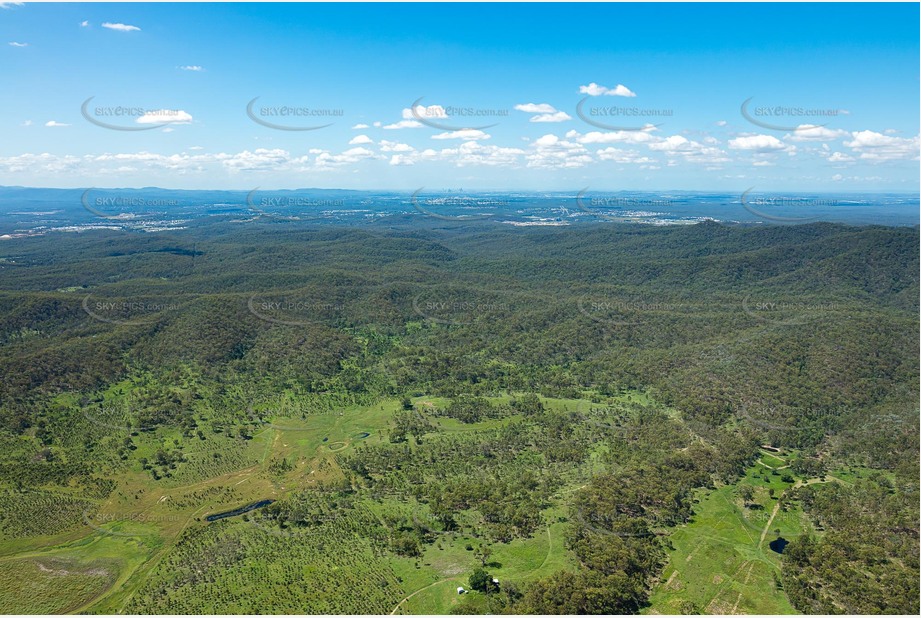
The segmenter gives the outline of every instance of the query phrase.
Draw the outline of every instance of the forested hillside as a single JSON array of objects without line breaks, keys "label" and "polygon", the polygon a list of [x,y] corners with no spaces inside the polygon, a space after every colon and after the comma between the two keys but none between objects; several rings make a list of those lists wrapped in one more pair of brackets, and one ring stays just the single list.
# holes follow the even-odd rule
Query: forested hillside
[{"label": "forested hillside", "polygon": [[[775,536],[792,535],[769,578],[772,597],[805,613],[918,613],[918,229],[819,224],[769,227],[612,225],[513,229],[489,222],[410,225],[395,221],[364,227],[206,223],[166,234],[105,230],[5,240],[0,247],[0,567],[23,582],[54,567],[71,574],[48,611],[371,613],[408,612],[631,613],[653,610],[674,550],[672,533],[706,524],[706,497],[731,493],[742,521],[757,521],[758,552]],[[272,504],[209,523],[204,516],[265,499]],[[331,584],[333,572],[370,590],[363,596]],[[23,612],[14,592],[2,590],[0,608]],[[39,549],[64,566],[17,557]],[[689,601],[663,612],[707,610]]]}]

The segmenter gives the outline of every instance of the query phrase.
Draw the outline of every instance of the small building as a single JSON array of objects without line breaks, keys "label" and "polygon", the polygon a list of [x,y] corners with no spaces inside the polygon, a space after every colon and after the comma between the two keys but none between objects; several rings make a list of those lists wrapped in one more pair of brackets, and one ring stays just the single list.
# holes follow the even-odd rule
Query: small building
[{"label": "small building", "polygon": [[460,586],[458,587],[457,588],[457,594],[463,594],[466,592],[464,588]]},{"label": "small building", "polygon": [[496,578],[492,578],[492,581],[493,583],[498,585],[499,584],[499,580]]}]

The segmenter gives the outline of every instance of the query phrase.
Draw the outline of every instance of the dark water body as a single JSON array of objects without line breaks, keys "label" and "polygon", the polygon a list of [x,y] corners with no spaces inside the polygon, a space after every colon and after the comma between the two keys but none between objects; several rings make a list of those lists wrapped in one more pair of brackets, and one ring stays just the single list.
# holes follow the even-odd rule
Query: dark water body
[{"label": "dark water body", "polygon": [[769,543],[770,548],[777,553],[782,554],[785,548],[790,542],[782,537],[780,537],[775,540]]},{"label": "dark water body", "polygon": [[211,522],[230,517],[238,516],[256,509],[258,509],[273,503],[275,500],[263,500],[229,511],[213,514],[206,517],[206,521]]}]

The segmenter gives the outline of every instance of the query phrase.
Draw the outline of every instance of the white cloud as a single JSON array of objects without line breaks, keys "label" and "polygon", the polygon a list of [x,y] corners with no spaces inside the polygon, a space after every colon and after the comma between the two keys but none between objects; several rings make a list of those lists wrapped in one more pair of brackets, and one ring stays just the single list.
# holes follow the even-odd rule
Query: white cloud
[{"label": "white cloud", "polygon": [[8,43],[10,46],[17,47],[21,48],[26,47],[30,44],[26,43],[12,41]]},{"label": "white cloud", "polygon": [[15,6],[17,7],[19,6],[23,6],[25,2],[0,2],[0,9],[9,9]]},{"label": "white cloud", "polygon": [[423,151],[422,156],[428,158],[437,158],[449,161],[460,167],[471,165],[479,165],[509,167],[517,164],[520,156],[524,154],[523,150],[515,148],[501,147],[489,144],[484,144],[474,141],[469,141],[463,143],[456,148],[447,148],[437,153],[431,150]]},{"label": "white cloud", "polygon": [[527,167],[536,168],[572,168],[581,167],[593,161],[585,147],[578,143],[560,138],[553,134],[545,134],[533,142],[531,151],[526,157],[527,161]]},{"label": "white cloud", "polygon": [[380,143],[380,148],[381,152],[394,152],[401,153],[414,151],[413,147],[405,143],[393,142],[386,140],[382,140]]},{"label": "white cloud", "polygon": [[830,129],[825,127],[813,125],[799,125],[793,133],[784,136],[784,138],[793,141],[801,142],[833,140],[850,135],[847,131],[835,129]]},{"label": "white cloud", "polygon": [[727,125],[729,123],[725,120],[720,120],[715,123],[718,126],[722,127]]},{"label": "white cloud", "polygon": [[828,156],[827,159],[829,163],[846,163],[853,162],[854,158],[846,154],[841,152],[835,151]]},{"label": "white cloud", "polygon": [[80,23],[81,28],[82,27],[88,27],[90,26],[90,22],[87,20],[85,20]]},{"label": "white cloud", "polygon": [[199,150],[203,150],[203,147],[199,146],[193,146],[189,147],[189,150],[197,151]]},{"label": "white cloud", "polygon": [[102,27],[109,29],[123,32],[140,31],[141,29],[136,26],[120,23],[103,22]]},{"label": "white cloud", "polygon": [[639,131],[614,131],[608,132],[592,131],[583,135],[573,130],[567,133],[566,137],[573,139],[582,144],[605,143],[648,143],[658,141],[662,139],[651,132],[656,128],[648,124],[646,129]]},{"label": "white cloud", "polygon": [[224,168],[232,172],[261,170],[266,171],[284,169],[290,169],[291,163],[306,162],[306,157],[292,160],[289,153],[282,149],[256,149],[252,151],[247,150],[231,155],[222,153],[215,156],[220,162]]},{"label": "white cloud", "polygon": [[390,157],[389,164],[393,166],[405,166],[414,165],[415,161],[410,157],[406,155],[399,154],[395,154]]},{"label": "white cloud", "polygon": [[191,123],[193,119],[191,115],[182,110],[168,110],[162,109],[158,110],[149,111],[136,119],[136,123],[141,124],[187,124]]},{"label": "white cloud", "polygon": [[649,149],[655,151],[662,152],[671,157],[680,156],[688,161],[698,163],[715,164],[729,162],[728,158],[720,148],[710,145],[706,145],[696,141],[688,139],[680,135],[674,135],[649,144]]},{"label": "white cloud", "polygon": [[563,122],[572,119],[566,112],[561,111],[557,111],[553,113],[542,114],[535,116],[530,119],[530,122],[539,123],[549,122],[550,123]]},{"label": "white cloud", "polygon": [[593,82],[586,86],[580,86],[579,92],[591,96],[605,95],[610,96],[635,97],[637,95],[624,85],[619,84],[614,88],[609,88]]},{"label": "white cloud", "polygon": [[330,167],[356,163],[365,159],[375,158],[377,156],[371,150],[361,147],[356,147],[347,150],[338,155],[326,152],[318,155],[315,160],[317,166],[322,167]]},{"label": "white cloud", "polygon": [[7,157],[0,157],[0,170],[10,173],[21,173],[25,172],[42,173],[65,173],[77,171],[81,163],[81,159],[75,156],[67,155],[53,155],[49,153],[35,154],[28,153]]},{"label": "white cloud", "polygon": [[787,149],[787,146],[780,140],[773,136],[759,134],[739,137],[729,140],[728,144],[731,149],[751,151],[762,153],[769,152],[775,152]]},{"label": "white cloud", "polygon": [[180,69],[185,71],[200,72],[204,71],[203,67],[199,65],[183,65],[178,67]]},{"label": "white cloud", "polygon": [[369,125],[363,123],[359,123],[357,124],[352,126],[351,129],[356,130],[361,129],[365,129],[369,128]]},{"label": "white cloud", "polygon": [[535,140],[534,145],[540,147],[548,147],[553,146],[559,143],[561,139],[557,136],[552,134],[546,134]]},{"label": "white cloud", "polygon": [[23,126],[29,127],[27,126],[32,126],[33,123],[32,120],[26,120],[22,123],[22,127]]},{"label": "white cloud", "polygon": [[518,104],[513,107],[517,110],[528,113],[537,113],[541,114],[554,113],[558,110],[550,104],[544,103],[541,104],[527,103],[525,104]]},{"label": "white cloud", "polygon": [[451,131],[438,134],[432,135],[432,139],[437,139],[441,140],[448,139],[457,139],[474,140],[489,139],[491,136],[483,131],[475,129],[463,129],[461,130]]},{"label": "white cloud", "polygon": [[[401,121],[383,126],[382,129],[392,130],[408,128],[417,128],[422,126],[422,123],[414,120],[401,120]],[[375,126],[380,126],[380,123],[375,123]]]},{"label": "white cloud", "polygon": [[869,130],[852,132],[853,140],[844,142],[844,145],[852,149],[860,155],[860,159],[880,162],[896,160],[917,160],[919,156],[919,137],[903,138],[889,136]]},{"label": "white cloud", "polygon": [[528,113],[538,114],[530,118],[530,122],[539,123],[550,123],[561,122],[571,120],[571,116],[562,111],[559,111],[551,105],[546,103],[537,104],[532,103],[514,105],[514,109]]},{"label": "white cloud", "polygon": [[71,125],[69,124],[61,123],[54,120],[49,120],[51,121],[46,122],[44,126],[49,127],[67,127]]},{"label": "white cloud", "polygon": [[674,135],[663,139],[662,141],[656,143],[650,144],[649,148],[652,150],[656,150],[671,153],[679,152],[690,147],[694,142],[680,135]]},{"label": "white cloud", "polygon": [[[283,149],[258,149],[232,153],[180,153],[168,155],[147,152],[123,153],[109,153],[79,157],[67,155],[27,154],[11,157],[0,157],[0,172],[17,173],[67,173],[83,178],[93,174],[115,174],[135,171],[147,174],[166,171],[171,174],[214,173],[215,166],[233,174],[244,172],[295,172],[326,171],[334,167],[373,158],[385,159],[364,148],[357,147],[338,154],[319,149],[311,149],[310,154],[315,156],[312,165],[310,156],[296,156]],[[189,150],[194,150],[201,147],[193,147]]]},{"label": "white cloud", "polygon": [[596,153],[599,159],[603,161],[612,161],[617,163],[644,164],[650,164],[655,163],[655,160],[649,157],[641,155],[640,152],[624,150],[612,147],[608,147],[597,151]]},{"label": "white cloud", "polygon": [[360,134],[351,139],[348,143],[351,145],[368,144],[372,144],[373,140],[366,135]]}]

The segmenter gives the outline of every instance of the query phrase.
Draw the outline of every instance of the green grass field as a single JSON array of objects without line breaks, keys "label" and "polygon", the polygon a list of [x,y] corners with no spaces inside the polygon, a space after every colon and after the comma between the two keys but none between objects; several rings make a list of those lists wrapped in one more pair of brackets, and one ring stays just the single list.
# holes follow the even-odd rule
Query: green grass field
[{"label": "green grass field", "polygon": [[[459,602],[458,586],[468,587],[467,581],[470,572],[481,564],[465,545],[478,543],[475,539],[461,535],[441,541],[427,550],[422,560],[423,564],[418,577],[404,580],[404,586],[408,591],[408,597],[400,606],[397,613],[401,614],[446,613]],[[565,511],[560,506],[545,510],[543,517],[549,524],[531,538],[514,540],[510,543],[494,544],[486,566],[489,573],[502,582],[526,583],[549,575],[556,571],[576,568],[575,560],[565,546],[565,535],[567,523],[559,520]]]},{"label": "green grass field", "polygon": [[[669,563],[651,597],[647,613],[665,613],[676,614],[692,612],[715,614],[786,614],[797,613],[776,581],[780,574],[781,555],[769,546],[779,535],[788,540],[812,530],[809,521],[792,502],[786,510],[777,508],[778,497],[795,484],[784,482],[764,466],[754,465],[738,483],[703,493],[690,523],[675,530],[669,538],[673,550],[669,551]],[[740,496],[742,486],[751,488],[752,498],[747,502]]]}]

